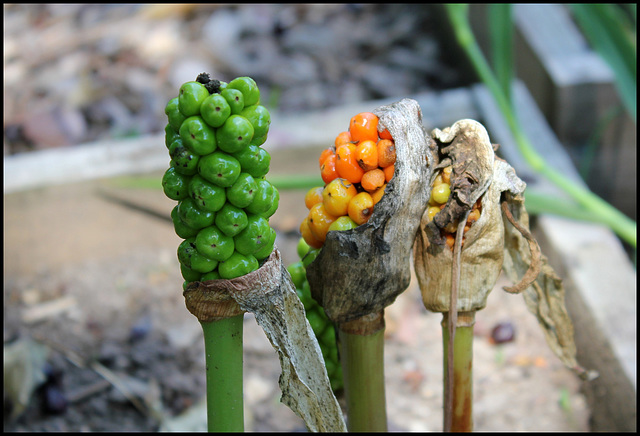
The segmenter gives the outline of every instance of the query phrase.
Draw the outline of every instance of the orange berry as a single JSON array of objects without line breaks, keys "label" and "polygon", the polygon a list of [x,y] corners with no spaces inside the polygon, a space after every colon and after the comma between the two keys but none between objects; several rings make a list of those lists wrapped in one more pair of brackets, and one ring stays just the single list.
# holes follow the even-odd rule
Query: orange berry
[{"label": "orange berry", "polygon": [[355,184],[360,182],[364,171],[358,164],[356,159],[355,152],[356,148],[354,144],[343,144],[338,150],[336,156],[335,168],[339,177],[346,179],[350,182]]},{"label": "orange berry", "polygon": [[316,204],[323,201],[322,192],[324,188],[322,187],[314,187],[309,190],[305,195],[304,199],[306,207],[310,209]]},{"label": "orange berry", "polygon": [[300,226],[300,232],[302,236],[305,241],[310,247],[317,248],[322,248],[323,242],[317,239],[313,234],[309,226],[309,217],[305,217]]},{"label": "orange berry", "polygon": [[317,240],[324,242],[326,239],[326,234],[331,223],[336,220],[336,217],[328,213],[325,208],[323,203],[318,203],[311,208],[308,216],[309,228]]},{"label": "orange berry", "polygon": [[346,179],[337,178],[327,184],[322,192],[323,203],[327,212],[332,215],[338,217],[347,215],[349,201],[357,194],[357,190],[353,184],[349,183]]},{"label": "orange berry", "polygon": [[396,160],[396,154],[395,145],[393,141],[388,139],[381,139],[377,144],[377,148],[378,162],[379,166],[384,168],[394,164]]},{"label": "orange berry", "polygon": [[361,180],[361,184],[362,188],[371,193],[379,188],[385,184],[385,175],[382,169],[377,168],[371,170],[364,173]]},{"label": "orange berry", "polygon": [[478,209],[472,209],[472,210],[469,214],[468,218],[467,219],[467,225],[469,225],[469,226],[476,222],[480,217],[480,210]]},{"label": "orange berry", "polygon": [[369,219],[373,212],[374,203],[370,194],[366,192],[360,192],[350,200],[348,207],[348,214],[351,219],[359,225],[366,223]]},{"label": "orange berry", "polygon": [[322,167],[322,165],[327,157],[335,153],[334,152],[331,148],[326,148],[328,149],[323,150],[319,158],[319,166]]},{"label": "orange berry", "polygon": [[373,192],[371,194],[373,201],[374,205],[378,203],[381,199],[384,194],[386,186],[386,184],[385,184]]},{"label": "orange berry", "polygon": [[385,128],[384,130],[378,132],[379,138],[384,139],[392,140],[393,139],[389,131]]},{"label": "orange berry", "polygon": [[385,177],[386,182],[389,182],[392,178],[394,173],[395,165],[393,164],[384,168],[383,169],[383,170]]},{"label": "orange berry", "polygon": [[326,158],[321,167],[321,176],[325,184],[330,182],[339,176],[336,165],[337,161],[337,157],[335,154],[331,154]]},{"label": "orange berry", "polygon": [[449,233],[448,233],[445,235],[446,239],[446,243],[449,248],[452,249],[455,243],[455,238],[453,234]]},{"label": "orange berry", "polygon": [[378,168],[378,155],[377,144],[373,141],[369,140],[365,140],[359,142],[356,146],[355,152],[357,161],[360,167],[365,171],[374,170],[372,169]]},{"label": "orange berry", "polygon": [[345,143],[347,143],[351,142],[351,135],[348,130],[343,132],[339,133],[335,139],[334,145],[337,147]]},{"label": "orange berry", "polygon": [[378,135],[377,129],[378,121],[378,117],[370,112],[364,112],[354,116],[350,121],[349,128],[349,132],[353,141],[359,142],[360,141],[367,140],[378,141]]}]

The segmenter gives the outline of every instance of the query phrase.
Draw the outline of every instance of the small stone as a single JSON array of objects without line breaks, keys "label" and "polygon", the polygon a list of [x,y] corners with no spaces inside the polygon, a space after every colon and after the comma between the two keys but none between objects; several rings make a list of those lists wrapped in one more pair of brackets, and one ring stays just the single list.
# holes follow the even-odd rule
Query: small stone
[{"label": "small stone", "polygon": [[515,328],[511,322],[501,322],[494,327],[491,332],[490,341],[494,344],[501,344],[511,342],[515,339]]}]

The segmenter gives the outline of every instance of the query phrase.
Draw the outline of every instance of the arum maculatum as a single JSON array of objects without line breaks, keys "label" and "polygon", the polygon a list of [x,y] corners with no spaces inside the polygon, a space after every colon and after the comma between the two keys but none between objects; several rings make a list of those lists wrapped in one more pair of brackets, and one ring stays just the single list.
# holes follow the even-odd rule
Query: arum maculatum
[{"label": "arum maculatum", "polygon": [[178,258],[183,279],[183,293],[187,308],[201,323],[205,340],[208,431],[244,431],[243,378],[243,315],[251,311],[278,353],[283,373],[279,381],[283,393],[282,401],[301,417],[311,431],[342,431],[346,429],[339,406],[331,389],[318,343],[306,319],[289,274],[283,266],[275,244],[276,232],[268,223],[279,205],[279,192],[265,177],[269,170],[271,157],[263,147],[270,125],[270,112],[260,104],[260,92],[255,81],[249,77],[239,77],[228,83],[213,79],[204,72],[194,81],[183,83],[177,97],[170,100],[164,109],[168,119],[165,141],[171,160],[162,182],[164,193],[178,203],[171,213],[176,234],[184,240],[178,247]]},{"label": "arum maculatum", "polygon": [[[360,210],[367,210],[366,219],[362,219],[347,208],[348,215],[358,226],[344,230],[328,230],[323,242],[310,251],[314,257],[308,264],[306,270],[312,296],[323,308],[328,318],[337,326],[347,412],[348,430],[353,431],[387,431],[383,356],[384,326],[384,310],[409,285],[411,278],[411,248],[420,223],[424,203],[428,200],[430,189],[425,182],[432,168],[424,165],[424,155],[430,152],[429,144],[432,140],[425,134],[420,107],[415,100],[404,99],[398,102],[380,107],[370,112],[376,117],[360,118],[377,121],[377,134],[358,142],[358,147],[376,138],[381,150],[392,151],[388,145],[393,144],[395,155],[392,177],[385,177],[386,186],[375,183],[376,177],[392,166],[384,159],[380,169],[380,154],[386,159],[388,152],[378,153],[378,168],[369,159],[374,151],[361,153],[359,158],[354,156],[355,144],[336,147],[336,165],[345,179],[363,190],[352,198],[371,196],[367,191],[382,190],[382,195]],[[340,192],[332,188],[326,161],[321,172],[331,196]],[[364,177],[370,172],[371,181]],[[304,223],[301,229],[304,236],[305,228]],[[311,210],[310,219],[315,218]]]},{"label": "arum maculatum", "polygon": [[[515,282],[504,290],[511,293],[523,293],[528,307],[537,317],[544,330],[549,345],[565,364],[584,379],[594,376],[576,363],[572,324],[564,306],[564,291],[561,280],[554,273],[529,230],[523,195],[526,186],[508,163],[497,157],[484,126],[473,120],[460,120],[450,127],[432,132],[435,158],[429,183],[433,188],[430,204],[426,206],[414,248],[414,264],[425,307],[431,311],[443,313],[443,335],[445,352],[444,429],[448,431],[472,431],[471,375],[473,326],[475,312],[484,308],[489,294],[502,270]],[[448,188],[438,188],[447,181]]]}]

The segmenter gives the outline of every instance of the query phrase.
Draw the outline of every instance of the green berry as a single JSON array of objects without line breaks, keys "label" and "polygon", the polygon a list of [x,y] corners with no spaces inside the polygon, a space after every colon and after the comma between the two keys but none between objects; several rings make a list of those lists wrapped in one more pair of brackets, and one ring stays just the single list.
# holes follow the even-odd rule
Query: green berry
[{"label": "green berry", "polygon": [[221,94],[211,94],[203,103],[201,109],[201,116],[210,126],[216,128],[222,126],[226,120],[231,114],[231,109],[226,99]]},{"label": "green berry", "polygon": [[276,231],[272,227],[268,227],[268,237],[262,248],[258,249],[253,255],[256,259],[261,260],[265,259],[270,256],[273,251],[275,247],[276,235],[277,237]]},{"label": "green berry", "polygon": [[170,167],[164,174],[162,182],[163,191],[167,197],[173,200],[180,200],[188,196],[188,188],[191,177],[178,173],[174,167]]},{"label": "green berry", "polygon": [[325,318],[316,310],[312,311],[306,312],[306,317],[314,332],[317,337],[322,333],[326,326]]},{"label": "green berry", "polygon": [[267,220],[258,215],[248,215],[248,223],[244,230],[234,237],[235,249],[240,253],[246,255],[253,254],[269,243],[270,237],[270,228]]},{"label": "green berry", "polygon": [[190,176],[195,175],[197,172],[200,156],[183,146],[181,140],[176,140],[171,145],[170,152],[171,160],[170,165],[179,173]]},{"label": "green berry", "polygon": [[198,229],[195,229],[188,226],[182,221],[178,215],[178,204],[171,210],[171,218],[173,222],[175,232],[180,238],[185,239],[191,238],[196,236],[199,231]]},{"label": "green berry", "polygon": [[195,238],[189,238],[181,243],[178,249],[178,258],[181,264],[199,273],[207,273],[212,271],[218,266],[218,261],[208,258],[197,251],[195,242]]},{"label": "green berry", "polygon": [[239,176],[241,172],[241,164],[232,156],[223,152],[216,151],[201,158],[198,164],[198,171],[201,176],[215,185],[226,188],[232,186]]},{"label": "green berry", "polygon": [[302,262],[298,261],[291,264],[287,266],[287,270],[289,273],[293,282],[297,289],[301,289],[306,278],[306,271]]},{"label": "green berry", "polygon": [[349,230],[358,226],[349,216],[345,215],[338,218],[329,225],[328,231],[340,231]]},{"label": "green berry", "polygon": [[269,170],[271,157],[267,151],[256,145],[250,144],[232,155],[238,160],[242,167],[242,170],[250,174],[256,179],[265,176]]},{"label": "green berry", "polygon": [[236,251],[226,260],[220,263],[218,268],[221,278],[226,279],[233,279],[247,274],[259,268],[259,264],[256,258],[250,255],[245,255],[241,254]]},{"label": "green berry", "polygon": [[216,215],[215,224],[224,234],[230,237],[234,237],[246,227],[248,223],[248,217],[244,210],[229,203],[226,203]]},{"label": "green berry", "polygon": [[217,137],[217,144],[220,149],[228,153],[235,153],[242,150],[249,145],[253,137],[254,129],[251,123],[245,117],[238,115],[230,115],[221,127],[217,129],[216,133]]},{"label": "green berry", "polygon": [[[199,281],[202,275],[202,274],[189,268],[182,264],[180,264],[180,268],[182,277],[184,278],[187,284],[195,281]],[[186,289],[186,285],[182,287]]]},{"label": "green berry", "polygon": [[310,247],[306,254],[302,259],[303,265],[304,263],[305,268],[309,266],[309,264],[315,260],[315,259],[319,254],[321,249],[317,248]]},{"label": "green berry", "polygon": [[165,107],[165,114],[167,115],[169,124],[173,130],[178,131],[182,123],[186,117],[180,112],[179,107],[179,98],[177,97],[170,100]]},{"label": "green berry", "polygon": [[[226,189],[226,195],[229,202],[235,206],[240,208],[244,208],[252,204],[256,195],[258,189],[258,185],[252,176],[248,173],[242,172],[232,186]],[[249,210],[248,212],[254,213]]]},{"label": "green berry", "polygon": [[300,259],[303,259],[307,253],[309,251],[310,247],[304,239],[305,238],[300,238],[298,243],[297,246],[297,253]]},{"label": "green berry", "polygon": [[180,138],[179,134],[178,129],[174,129],[169,123],[165,127],[165,145],[168,149],[169,148],[171,144],[175,139]]},{"label": "green berry", "polygon": [[200,209],[213,212],[217,212],[222,208],[226,201],[226,197],[225,188],[220,187],[208,181],[199,175],[195,174],[189,183],[188,188],[189,195]]},{"label": "green berry", "polygon": [[261,145],[264,141],[256,143],[255,138],[264,137],[265,141],[270,126],[271,120],[269,111],[264,106],[256,104],[258,105],[246,106],[240,113],[240,115],[247,119],[252,125],[254,129],[254,140],[252,143],[256,145]]},{"label": "green berry", "polygon": [[279,205],[279,201],[280,197],[279,192],[274,186],[273,189],[273,194],[271,202],[271,206],[267,211],[260,214],[262,216],[267,219],[268,219],[275,214]]},{"label": "green berry", "polygon": [[205,155],[213,152],[217,149],[216,137],[214,129],[206,123],[202,117],[197,115],[187,118],[182,124],[179,131],[184,145],[186,147],[193,152],[199,155]]},{"label": "green berry", "polygon": [[190,117],[199,114],[201,105],[209,95],[209,93],[203,84],[194,81],[184,83],[179,89],[178,103],[179,111],[186,117]]},{"label": "green berry", "polygon": [[275,190],[271,184],[266,180],[262,179],[257,182],[256,185],[254,197],[251,203],[245,207],[247,212],[253,214],[262,214],[268,212],[272,205],[275,195]]},{"label": "green berry", "polygon": [[203,276],[199,279],[202,281],[217,280],[221,279],[219,272],[216,270],[215,270],[208,273],[201,275]]},{"label": "green berry", "polygon": [[244,97],[241,91],[236,89],[227,88],[222,90],[220,94],[222,95],[230,106],[231,114],[239,114],[244,108]]},{"label": "green berry", "polygon": [[214,212],[206,211],[199,209],[192,198],[188,197],[181,200],[178,205],[177,213],[180,219],[189,227],[197,229],[201,229],[209,226],[213,224],[215,217]]},{"label": "green berry", "polygon": [[252,78],[244,76],[234,79],[227,85],[227,89],[237,89],[241,91],[244,97],[244,105],[245,107],[253,105],[258,104],[260,100],[260,92],[256,83]]},{"label": "green berry", "polygon": [[195,241],[197,250],[205,256],[222,262],[229,258],[234,251],[234,241],[232,237],[227,236],[215,226],[210,226],[200,230]]}]

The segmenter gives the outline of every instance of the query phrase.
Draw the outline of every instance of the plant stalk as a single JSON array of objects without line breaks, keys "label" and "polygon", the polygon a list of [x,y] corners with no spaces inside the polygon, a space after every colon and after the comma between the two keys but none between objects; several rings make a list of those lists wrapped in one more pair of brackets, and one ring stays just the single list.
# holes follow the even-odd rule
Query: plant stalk
[{"label": "plant stalk", "polygon": [[[352,328],[354,321],[339,326],[340,358],[343,370],[344,390],[347,407],[347,426],[349,432],[387,432],[386,404],[384,376],[384,322],[382,317],[382,327],[375,329],[370,328],[366,331],[357,331]],[[380,319],[376,320],[365,320],[369,328],[373,322],[380,324]],[[358,320],[362,321],[366,316]]]},{"label": "plant stalk", "polygon": [[204,334],[206,369],[208,432],[244,432],[243,389],[243,314],[241,314],[210,322],[201,322]]},{"label": "plant stalk", "polygon": [[458,312],[453,347],[452,384],[453,388],[451,392],[447,391],[448,382],[449,350],[449,313],[445,312],[441,323],[443,338],[444,399],[444,420],[443,427],[445,432],[473,432],[473,377],[472,373],[473,353],[473,328],[475,312]]}]

